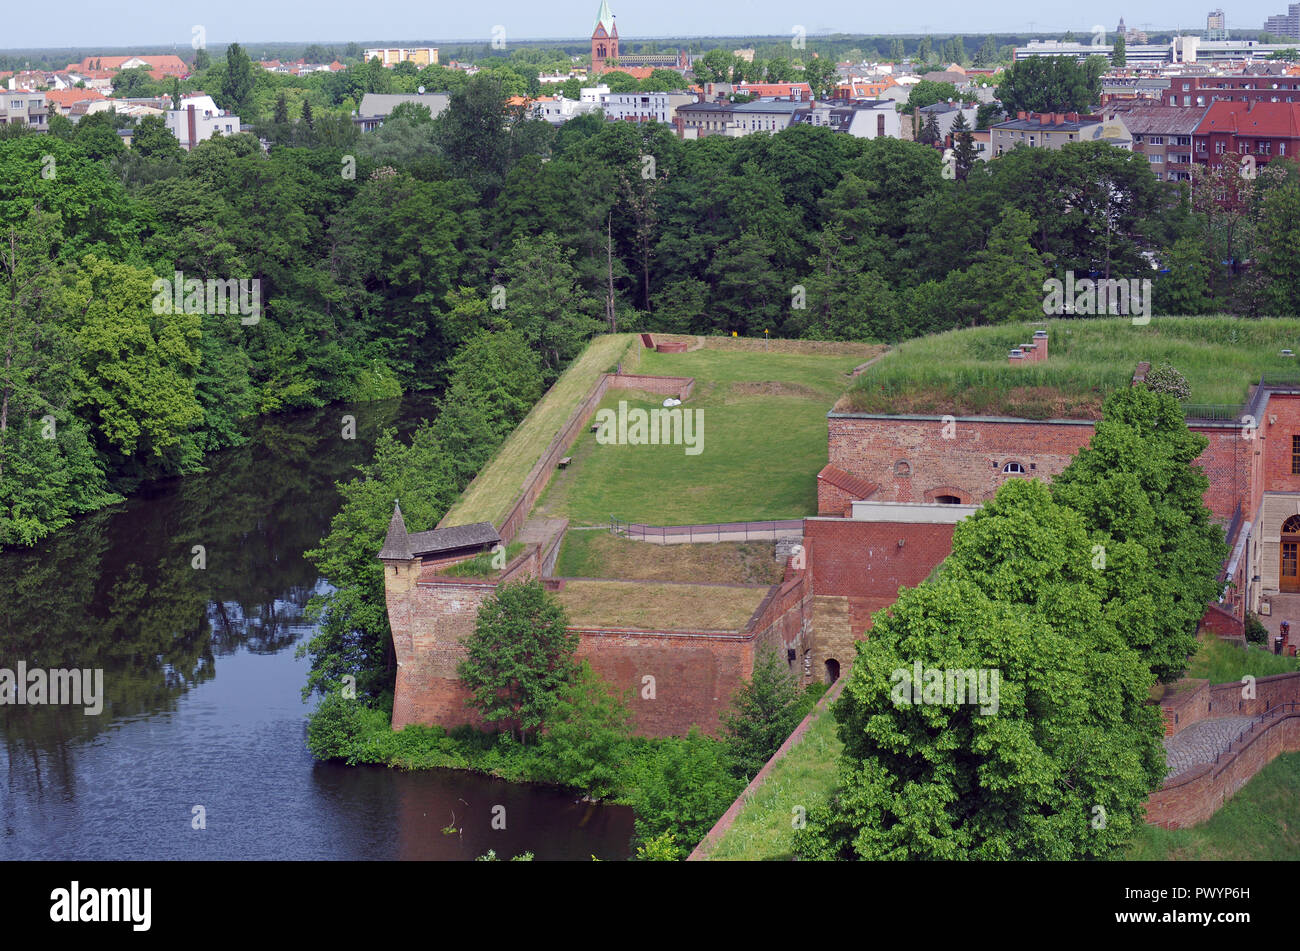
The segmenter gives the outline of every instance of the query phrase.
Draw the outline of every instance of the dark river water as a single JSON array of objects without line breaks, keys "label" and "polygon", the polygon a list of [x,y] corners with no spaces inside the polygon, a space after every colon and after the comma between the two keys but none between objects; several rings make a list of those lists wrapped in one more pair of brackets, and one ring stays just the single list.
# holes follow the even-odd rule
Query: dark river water
[{"label": "dark river water", "polygon": [[[530,850],[540,859],[626,859],[633,818],[628,808],[591,806],[550,788],[515,785],[452,770],[414,772],[315,763],[305,748],[305,717],[315,703],[301,701],[307,661],[295,659],[295,647],[313,630],[304,608],[323,583],[302,553],[321,539],[341,501],[333,483],[369,457],[376,435],[388,425],[408,432],[429,404],[413,399],[287,415],[257,422],[249,445],[210,456],[208,472],[147,486],[122,505],[83,518],[35,549],[0,553],[0,669],[103,668],[103,711],[90,717],[74,705],[0,705],[0,859],[471,859],[492,849],[503,859]],[[342,439],[344,413],[355,417],[356,439]],[[206,567],[195,569],[195,546],[202,546]]]}]

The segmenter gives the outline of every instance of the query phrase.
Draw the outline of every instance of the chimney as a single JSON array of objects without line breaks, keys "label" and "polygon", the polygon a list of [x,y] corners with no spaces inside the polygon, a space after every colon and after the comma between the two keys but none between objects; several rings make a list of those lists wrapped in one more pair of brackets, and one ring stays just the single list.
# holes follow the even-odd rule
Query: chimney
[{"label": "chimney", "polygon": [[1064,124],[1065,120],[1065,115],[1060,113],[1056,114],[1055,123],[1056,125],[1060,125]]},{"label": "chimney", "polygon": [[1048,333],[1044,330],[1037,330],[1033,336],[1036,347],[1036,356],[1039,361],[1046,360],[1048,355]]},{"label": "chimney", "polygon": [[1017,116],[1018,120],[1028,120],[1028,113],[1025,111],[1018,111]]},{"label": "chimney", "polygon": [[1056,114],[1054,111],[1049,113],[1041,114],[1040,119],[1040,125],[1056,124]]},{"label": "chimney", "polygon": [[1023,363],[1025,354],[1020,348],[1010,350],[1009,355],[1009,363],[1014,364]]},{"label": "chimney", "polygon": [[187,106],[188,133],[189,149],[193,149],[197,143],[196,133],[195,107],[192,103]]}]

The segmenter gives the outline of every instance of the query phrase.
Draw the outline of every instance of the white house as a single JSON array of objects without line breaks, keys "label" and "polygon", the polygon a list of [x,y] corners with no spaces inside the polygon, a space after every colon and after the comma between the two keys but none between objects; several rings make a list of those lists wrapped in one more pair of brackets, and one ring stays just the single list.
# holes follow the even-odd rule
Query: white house
[{"label": "white house", "polygon": [[241,133],[240,116],[220,111],[210,96],[200,94],[185,97],[180,101],[181,109],[168,110],[165,114],[166,125],[185,150],[191,150],[200,142],[208,140],[216,133],[231,135]]}]

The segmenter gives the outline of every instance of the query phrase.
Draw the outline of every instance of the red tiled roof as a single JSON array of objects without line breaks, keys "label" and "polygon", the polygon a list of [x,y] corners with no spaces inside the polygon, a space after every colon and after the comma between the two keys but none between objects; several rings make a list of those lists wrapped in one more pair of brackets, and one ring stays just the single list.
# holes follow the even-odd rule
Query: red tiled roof
[{"label": "red tiled roof", "polygon": [[77,102],[85,100],[101,100],[106,98],[99,90],[88,88],[73,88],[64,90],[50,90],[45,92],[45,97],[48,102],[55,103],[62,107],[69,106]]},{"label": "red tiled roof", "polygon": [[1215,132],[1224,133],[1286,137],[1300,137],[1300,103],[1242,102],[1220,100],[1213,103],[1195,132],[1202,135]]},{"label": "red tiled roof", "polygon": [[827,482],[833,486],[844,491],[854,498],[859,500],[868,498],[879,489],[878,485],[850,474],[828,463],[818,474],[818,480]]}]

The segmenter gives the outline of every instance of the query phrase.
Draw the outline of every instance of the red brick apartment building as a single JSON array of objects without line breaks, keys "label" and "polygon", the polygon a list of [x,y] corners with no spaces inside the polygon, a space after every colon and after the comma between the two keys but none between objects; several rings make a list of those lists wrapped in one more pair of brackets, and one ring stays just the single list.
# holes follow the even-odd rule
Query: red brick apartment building
[{"label": "red brick apartment building", "polygon": [[1171,78],[1169,88],[1163,92],[1162,103],[1167,106],[1207,106],[1217,101],[1247,102],[1300,103],[1300,76],[1282,75],[1237,75],[1233,76],[1184,76]]},{"label": "red brick apartment building", "polygon": [[1195,161],[1211,165],[1220,165],[1224,153],[1233,152],[1243,155],[1254,155],[1257,165],[1264,165],[1274,157],[1293,158],[1300,156],[1300,102],[1227,101],[1221,100],[1211,104],[1193,136]]}]

